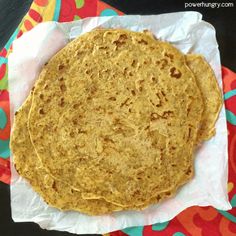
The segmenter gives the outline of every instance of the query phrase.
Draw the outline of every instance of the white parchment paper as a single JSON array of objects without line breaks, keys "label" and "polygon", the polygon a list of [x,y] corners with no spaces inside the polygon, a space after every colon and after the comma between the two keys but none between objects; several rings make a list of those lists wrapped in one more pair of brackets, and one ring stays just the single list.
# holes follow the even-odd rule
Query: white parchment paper
[{"label": "white parchment paper", "polygon": [[[50,207],[34,192],[26,181],[19,177],[12,164],[12,172],[11,195],[12,218],[16,222],[32,221],[37,223],[43,228],[54,230],[66,231],[79,234],[88,233],[105,233],[128,227],[152,224],[169,220],[188,207],[195,205],[202,206],[211,206],[223,210],[229,210],[231,207],[228,201],[227,190],[228,163],[227,145],[227,132],[224,106],[216,124],[216,135],[210,141],[203,143],[196,156],[195,163],[195,174],[194,178],[180,189],[175,197],[160,204],[154,205],[142,211],[127,211],[119,212],[108,215],[92,217],[78,212],[63,212]],[[58,23],[54,22],[42,23],[13,43],[13,52],[9,57],[9,85],[11,108],[12,115],[18,109],[29,93],[39,73],[42,66],[46,62],[60,49],[65,46],[68,41],[96,27],[115,28],[126,28],[135,31],[140,31],[147,29],[153,32],[157,38],[170,42],[185,53],[198,53],[204,55],[207,60],[213,68],[220,86],[222,89],[220,57],[214,29],[211,25],[202,20],[202,15],[196,12],[182,12],[176,13],[147,16],[129,16],[95,17],[69,23]]]}]

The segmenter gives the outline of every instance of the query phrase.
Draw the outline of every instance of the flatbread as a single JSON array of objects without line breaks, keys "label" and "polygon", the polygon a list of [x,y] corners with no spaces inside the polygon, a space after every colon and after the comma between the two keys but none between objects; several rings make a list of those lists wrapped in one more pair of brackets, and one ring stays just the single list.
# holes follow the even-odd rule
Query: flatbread
[{"label": "flatbread", "polygon": [[201,124],[198,132],[197,143],[209,139],[215,135],[215,124],[217,120],[223,103],[222,96],[220,89],[215,76],[214,72],[203,56],[199,55],[191,54],[187,54],[186,57],[187,64],[192,71],[195,75],[197,84],[201,92],[203,99],[204,107]]},{"label": "flatbread", "polygon": [[66,183],[76,190],[80,191],[83,198],[91,198],[104,199],[108,202],[125,207],[149,204],[150,199],[162,192],[168,191],[172,192],[192,176],[193,159],[192,155],[203,108],[201,94],[197,86],[194,76],[187,66],[184,55],[168,43],[157,41],[148,35],[124,30],[96,30],[83,35],[70,43],[50,60],[41,73],[34,89],[33,99],[28,122],[31,141],[42,164],[56,179]]}]

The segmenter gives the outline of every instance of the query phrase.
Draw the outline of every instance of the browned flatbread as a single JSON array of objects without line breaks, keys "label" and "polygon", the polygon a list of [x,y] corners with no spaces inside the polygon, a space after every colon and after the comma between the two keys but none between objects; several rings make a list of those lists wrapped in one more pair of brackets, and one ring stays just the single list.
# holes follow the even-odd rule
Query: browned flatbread
[{"label": "browned flatbread", "polygon": [[82,36],[70,43],[51,59],[40,75],[35,87],[32,104],[29,116],[29,128],[31,140],[44,167],[57,179],[68,184],[74,189],[81,192],[83,198],[104,199],[108,202],[124,207],[148,205],[152,198],[165,191],[173,191],[192,176],[192,155],[203,108],[202,98],[193,74],[186,64],[184,55],[168,43],[157,41],[148,35],[124,30],[95,30]]},{"label": "browned flatbread", "polygon": [[215,124],[218,118],[219,113],[221,109],[223,101],[221,92],[213,71],[210,66],[204,58],[200,55],[191,54],[187,54],[186,57],[187,64],[192,71],[195,75],[197,84],[201,92],[203,98],[204,108],[200,128],[198,134],[198,142],[210,139],[211,137],[215,135]]},{"label": "browned flatbread", "polygon": [[102,29],[88,33],[72,42],[54,57],[42,71],[34,93],[30,95],[15,117],[11,138],[11,148],[14,155],[14,163],[18,173],[29,181],[35,191],[39,193],[48,204],[62,210],[75,210],[92,215],[106,214],[114,211],[143,209],[149,205],[157,203],[175,194],[177,188],[189,180],[193,174],[193,151],[196,144],[213,136],[215,132],[215,124],[222,105],[221,93],[211,68],[202,56],[189,54],[185,56],[169,44],[154,39],[151,34],[137,33],[125,30],[106,30]]}]

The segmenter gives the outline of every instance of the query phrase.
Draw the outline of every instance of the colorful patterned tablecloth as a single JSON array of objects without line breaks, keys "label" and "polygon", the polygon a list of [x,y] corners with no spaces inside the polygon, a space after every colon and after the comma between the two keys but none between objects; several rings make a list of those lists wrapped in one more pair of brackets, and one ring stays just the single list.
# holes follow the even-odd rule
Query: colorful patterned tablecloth
[{"label": "colorful patterned tablecloth", "polygon": [[[157,235],[172,236],[182,236],[186,235],[201,236],[216,236],[220,235],[227,236],[236,236],[236,74],[225,67],[222,67],[224,91],[224,97],[226,109],[228,133],[229,167],[228,194],[233,209],[229,211],[222,211],[209,207],[191,207],[182,212],[171,221],[153,225],[141,227],[134,227],[106,234],[112,236],[123,236],[127,235],[136,236],[153,236]],[[8,75],[7,58],[11,49],[12,41],[31,29],[40,22],[48,21],[52,21],[66,22],[97,15],[103,16],[114,15],[122,15],[123,13],[100,1],[92,0],[34,0],[28,12],[14,33],[0,53],[0,181],[10,184],[10,167],[9,154],[10,156],[9,143],[10,133],[9,104],[8,83],[7,84]]]}]

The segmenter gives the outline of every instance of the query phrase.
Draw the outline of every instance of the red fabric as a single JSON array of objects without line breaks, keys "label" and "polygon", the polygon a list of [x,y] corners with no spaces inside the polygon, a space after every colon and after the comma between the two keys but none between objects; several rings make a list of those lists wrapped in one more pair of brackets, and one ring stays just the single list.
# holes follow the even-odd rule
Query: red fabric
[{"label": "red fabric", "polygon": [[[236,162],[236,133],[235,116],[227,116],[227,125],[229,134],[228,139],[229,161],[229,179],[228,183],[229,195],[233,209],[227,212],[218,211],[211,207],[191,207],[182,212],[172,220],[163,225],[159,224],[151,226],[137,227],[120,231],[113,232],[108,235],[113,236],[123,236],[130,235],[139,236],[170,235],[179,236],[183,235],[206,236],[210,235],[215,236],[219,235],[230,236],[236,235]],[[61,0],[61,8],[59,17],[59,21],[62,22],[70,21],[88,16],[100,15],[104,13],[106,9],[110,10],[105,12],[110,12],[121,15],[123,13],[108,5],[100,1],[97,2],[93,0],[85,0],[83,7],[78,6],[79,0]],[[0,106],[2,117],[7,116],[8,122],[0,131],[0,141],[3,140],[9,139],[10,132],[9,107],[9,96],[6,88],[6,84],[7,68],[7,61],[3,60],[0,64]],[[222,66],[223,82],[224,95],[228,95],[236,89],[236,74],[230,70]],[[9,159],[4,159],[0,157],[0,180],[6,183],[10,184],[10,166]],[[234,95],[229,98],[225,99],[225,103],[226,109],[236,116],[236,95]],[[36,0],[33,2],[39,6],[45,6],[50,2],[47,0]],[[37,13],[38,12],[30,11],[29,14],[32,19],[41,19]],[[4,48],[0,53],[0,58],[6,58],[7,54],[7,50]],[[33,27],[32,22],[26,22],[27,27]],[[20,29],[18,37],[23,33]]]}]

